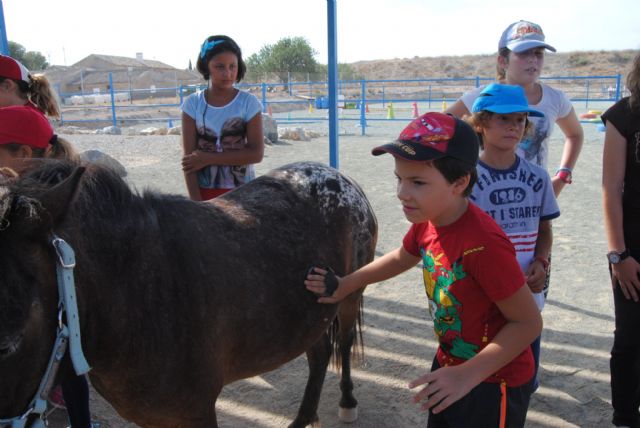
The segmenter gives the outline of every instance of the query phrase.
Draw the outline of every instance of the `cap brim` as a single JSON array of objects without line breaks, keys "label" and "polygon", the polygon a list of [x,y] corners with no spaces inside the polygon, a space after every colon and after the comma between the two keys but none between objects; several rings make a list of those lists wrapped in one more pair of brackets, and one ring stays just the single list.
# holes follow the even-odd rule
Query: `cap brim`
[{"label": "cap brim", "polygon": [[445,154],[437,150],[418,144],[407,141],[396,140],[394,142],[379,146],[372,149],[372,155],[377,156],[387,153],[400,158],[411,161],[425,161],[437,159],[445,156]]},{"label": "cap brim", "polygon": [[543,47],[553,52],[556,52],[556,49],[552,46],[543,42],[535,40],[525,40],[523,41],[519,41],[511,43],[508,43],[506,47],[510,50],[516,53],[520,53],[533,48]]},{"label": "cap brim", "polygon": [[496,106],[483,107],[482,110],[490,111],[491,112],[500,114],[523,113],[527,113],[531,116],[536,117],[544,117],[544,114],[540,111],[528,107],[524,107],[520,105],[500,105]]}]

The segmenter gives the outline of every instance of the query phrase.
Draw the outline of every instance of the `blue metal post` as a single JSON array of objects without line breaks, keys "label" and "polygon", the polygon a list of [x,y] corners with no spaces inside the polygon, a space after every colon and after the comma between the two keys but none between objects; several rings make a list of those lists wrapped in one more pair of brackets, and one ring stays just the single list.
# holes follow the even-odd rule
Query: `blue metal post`
[{"label": "blue metal post", "polygon": [[263,113],[266,113],[267,111],[267,87],[266,83],[263,82],[261,85],[262,97]]},{"label": "blue metal post", "polygon": [[587,78],[586,80],[586,93],[585,108],[588,109],[589,98],[590,86],[590,82]]},{"label": "blue metal post", "polygon": [[0,0],[0,53],[4,55],[9,55],[9,48],[7,36],[6,32],[6,28],[4,16],[2,0]]},{"label": "blue metal post", "polygon": [[366,81],[361,79],[361,92],[360,113],[361,135],[366,135],[366,125],[367,127],[366,118]]},{"label": "blue metal post", "polygon": [[432,93],[432,85],[429,85],[428,90],[428,108],[431,109]]},{"label": "blue metal post", "polygon": [[478,76],[476,76],[476,80],[475,85],[476,88],[480,87],[480,77]]},{"label": "blue metal post", "polygon": [[114,89],[113,84],[112,73],[109,73],[109,83],[111,100],[112,114],[112,123],[115,128],[117,125],[116,113],[115,102]]},{"label": "blue metal post", "polygon": [[382,107],[384,110],[385,106],[385,87],[383,83],[382,88]]},{"label": "blue metal post", "polygon": [[617,75],[616,84],[616,102],[621,99],[621,74],[619,74]]},{"label": "blue metal post", "polygon": [[184,98],[183,92],[184,86],[181,84],[179,88],[179,98],[180,106],[184,105],[183,104]]},{"label": "blue metal post", "polygon": [[327,0],[328,36],[328,81],[329,89],[328,93],[329,97],[329,132],[330,154],[330,167],[339,168],[338,147],[338,132],[337,99],[337,79],[338,75],[337,58],[337,10],[336,0]]}]

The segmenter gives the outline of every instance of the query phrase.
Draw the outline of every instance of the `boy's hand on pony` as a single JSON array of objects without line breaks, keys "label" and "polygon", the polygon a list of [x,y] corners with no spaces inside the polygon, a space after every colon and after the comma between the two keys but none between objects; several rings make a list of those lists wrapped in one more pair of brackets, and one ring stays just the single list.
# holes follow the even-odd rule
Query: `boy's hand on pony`
[{"label": "boy's hand on pony", "polygon": [[318,303],[323,303],[332,304],[337,303],[345,298],[348,294],[344,294],[344,287],[340,287],[342,279],[336,275],[331,268],[313,266],[307,273],[305,285],[308,290],[319,296]]},{"label": "boy's hand on pony", "polygon": [[418,404],[422,403],[421,409],[425,411],[431,409],[433,413],[439,413],[466,395],[476,386],[462,365],[444,367],[440,368],[412,381],[408,385],[411,389],[421,385],[427,385],[416,394],[413,399],[414,403]]}]

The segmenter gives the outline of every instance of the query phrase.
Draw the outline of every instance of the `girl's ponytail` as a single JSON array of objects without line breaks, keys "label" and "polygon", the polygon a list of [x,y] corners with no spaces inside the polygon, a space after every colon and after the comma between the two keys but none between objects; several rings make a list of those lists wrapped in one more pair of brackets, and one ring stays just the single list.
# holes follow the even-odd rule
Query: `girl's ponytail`
[{"label": "girl's ponytail", "polygon": [[41,156],[47,158],[62,160],[68,160],[76,163],[80,163],[80,158],[79,154],[70,142],[54,134],[51,140],[49,145],[46,150]]},{"label": "girl's ponytail", "polygon": [[60,113],[56,97],[52,90],[48,79],[42,74],[29,75],[30,83],[28,93],[29,99],[44,113],[48,116],[56,118],[60,118]]}]

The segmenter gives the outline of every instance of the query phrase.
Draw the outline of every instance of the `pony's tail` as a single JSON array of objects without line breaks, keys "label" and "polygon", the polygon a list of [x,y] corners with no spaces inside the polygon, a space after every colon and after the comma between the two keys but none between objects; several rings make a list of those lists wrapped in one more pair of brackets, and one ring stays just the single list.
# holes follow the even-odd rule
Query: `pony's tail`
[{"label": "pony's tail", "polygon": [[347,343],[342,338],[348,339],[345,335],[352,335],[352,343],[350,349],[351,357],[360,365],[364,359],[364,346],[362,330],[363,320],[363,309],[364,311],[362,291],[358,297],[357,310],[355,314],[343,313],[339,312],[328,330],[328,334],[332,351],[332,360],[331,364],[335,369],[340,370],[342,366],[342,346]]}]

